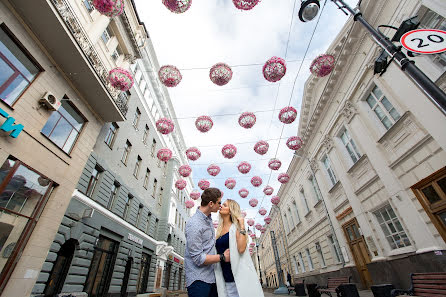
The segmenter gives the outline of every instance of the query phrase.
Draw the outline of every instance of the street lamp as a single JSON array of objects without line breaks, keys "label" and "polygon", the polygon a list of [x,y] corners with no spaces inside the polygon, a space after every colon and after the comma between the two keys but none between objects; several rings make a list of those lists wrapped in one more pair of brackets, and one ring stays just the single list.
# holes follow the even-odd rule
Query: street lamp
[{"label": "street lamp", "polygon": [[256,243],[257,255],[259,270],[260,283],[263,288],[263,284],[262,275],[260,263],[259,250],[259,243]]},{"label": "street lamp", "polygon": [[[446,94],[430,79],[415,65],[414,61],[409,60],[405,54],[401,50],[401,48],[396,46],[392,41],[369,24],[363,17],[359,9],[350,7],[344,0],[329,0],[338,6],[337,7],[347,15],[349,13],[354,16],[354,21],[357,21],[362,24],[367,31],[371,34],[376,43],[384,49],[387,53],[400,67],[402,71],[406,73],[411,80],[424,92],[432,103],[446,116]],[[303,0],[299,12],[299,18],[304,22],[313,20],[318,14],[320,6],[318,0]]]}]

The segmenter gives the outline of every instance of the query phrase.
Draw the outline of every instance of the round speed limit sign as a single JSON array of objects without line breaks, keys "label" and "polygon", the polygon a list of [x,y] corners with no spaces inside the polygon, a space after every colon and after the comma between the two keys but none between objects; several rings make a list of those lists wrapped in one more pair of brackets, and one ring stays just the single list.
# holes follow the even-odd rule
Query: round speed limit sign
[{"label": "round speed limit sign", "polygon": [[446,31],[431,29],[420,29],[408,32],[402,36],[400,41],[402,46],[409,51],[422,54],[433,54],[440,53],[446,51]]}]

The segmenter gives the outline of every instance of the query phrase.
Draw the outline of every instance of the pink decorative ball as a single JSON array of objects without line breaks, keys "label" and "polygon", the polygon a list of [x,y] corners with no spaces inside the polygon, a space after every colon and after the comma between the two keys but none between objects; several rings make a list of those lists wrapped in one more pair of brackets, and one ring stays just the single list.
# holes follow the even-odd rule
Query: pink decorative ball
[{"label": "pink decorative ball", "polygon": [[229,189],[233,189],[236,185],[236,180],[232,178],[228,178],[225,182],[225,186]]},{"label": "pink decorative ball", "polygon": [[184,165],[180,166],[178,170],[179,174],[183,177],[187,177],[191,174],[192,170],[190,166],[188,165]]},{"label": "pink decorative ball", "polygon": [[279,57],[275,57],[270,58],[264,65],[263,68],[263,74],[266,80],[272,82],[276,82],[280,80],[286,73],[286,64],[285,60]]},{"label": "pink decorative ball", "polygon": [[252,128],[256,122],[256,117],[254,113],[250,112],[245,112],[241,114],[238,121],[240,126],[247,129]]},{"label": "pink decorative ball", "polygon": [[257,142],[254,147],[254,151],[259,154],[262,155],[266,154],[267,153],[269,148],[269,144],[265,141],[261,140],[262,141]]},{"label": "pink decorative ball", "polygon": [[118,67],[109,71],[108,79],[111,85],[115,88],[120,90],[124,92],[129,90],[133,85],[134,82],[133,77],[130,72],[125,69]]},{"label": "pink decorative ball", "polygon": [[157,156],[160,161],[166,162],[170,160],[172,156],[172,151],[170,149],[166,148],[162,148],[157,152]]},{"label": "pink decorative ball", "polygon": [[201,193],[197,191],[192,191],[190,194],[190,198],[194,200],[198,200],[201,196]]},{"label": "pink decorative ball", "polygon": [[287,183],[288,182],[290,178],[288,174],[284,173],[280,173],[282,174],[279,174],[278,179],[279,182],[283,184]]},{"label": "pink decorative ball", "polygon": [[256,234],[255,233],[251,233],[250,236],[253,240],[254,239],[256,238]]},{"label": "pink decorative ball", "polygon": [[122,14],[124,9],[124,0],[93,0],[93,2],[92,3],[96,10],[102,14],[109,17],[114,17],[118,16]]},{"label": "pink decorative ball", "polygon": [[189,160],[194,161],[200,158],[201,154],[201,153],[198,148],[194,147],[193,147],[186,149],[186,155]]},{"label": "pink decorative ball", "polygon": [[264,221],[266,224],[270,224],[272,219],[270,218],[272,217],[267,216],[264,218]]},{"label": "pink decorative ball", "polygon": [[252,207],[256,207],[258,203],[258,200],[255,198],[253,198],[249,200],[249,205]]},{"label": "pink decorative ball", "polygon": [[230,144],[227,144],[223,146],[222,150],[222,154],[225,158],[229,159],[233,158],[236,154],[237,153],[237,149],[234,145]]},{"label": "pink decorative ball", "polygon": [[241,210],[241,214],[243,218],[245,218],[247,214],[247,212],[243,210],[242,212]]},{"label": "pink decorative ball", "polygon": [[247,162],[244,161],[242,162],[238,165],[238,170],[243,174],[247,174],[251,169],[251,165]]},{"label": "pink decorative ball", "polygon": [[297,110],[291,106],[290,106],[283,108],[279,113],[279,119],[282,123],[286,124],[290,124],[295,121],[295,120],[297,116]]},{"label": "pink decorative ball", "polygon": [[263,208],[260,208],[258,212],[259,212],[260,215],[264,216],[267,212],[267,210],[266,209],[262,207]]},{"label": "pink decorative ball", "polygon": [[245,198],[249,195],[249,191],[247,189],[243,188],[239,190],[239,195],[242,197],[240,198]]},{"label": "pink decorative ball", "polygon": [[171,12],[176,13],[178,14],[183,13],[189,9],[191,5],[192,1],[193,0],[163,0],[162,2]]},{"label": "pink decorative ball", "polygon": [[275,158],[271,159],[268,163],[268,167],[272,170],[278,170],[281,166],[281,161]]},{"label": "pink decorative ball", "polygon": [[262,179],[258,176],[254,176],[251,180],[251,184],[255,187],[259,187],[262,183]]},{"label": "pink decorative ball", "polygon": [[251,248],[249,248],[249,251],[252,256],[253,253],[253,249]]},{"label": "pink decorative ball", "polygon": [[280,201],[280,197],[276,196],[273,196],[271,199],[271,203],[275,205],[278,205]]},{"label": "pink decorative ball", "polygon": [[175,87],[181,82],[182,78],[182,76],[180,72],[175,66],[169,65],[165,65],[160,68],[158,74],[159,79],[162,84],[167,87]]},{"label": "pink decorative ball", "polygon": [[193,200],[187,200],[185,203],[186,208],[188,209],[193,208],[195,204]]},{"label": "pink decorative ball", "polygon": [[272,194],[274,190],[274,189],[270,186],[269,185],[265,187],[263,191],[265,195],[272,195]]},{"label": "pink decorative ball", "polygon": [[247,223],[249,226],[253,226],[255,223],[256,222],[252,219],[248,219],[247,222]]},{"label": "pink decorative ball", "polygon": [[322,55],[321,55],[314,59],[310,66],[310,70],[312,74],[318,77],[323,77],[331,73],[335,66],[335,60],[334,56],[326,54]]},{"label": "pink decorative ball", "polygon": [[255,246],[255,242],[251,242],[249,245],[251,246],[249,247],[254,247]]},{"label": "pink decorative ball", "polygon": [[260,230],[261,233],[264,234],[266,230],[266,229],[263,225],[262,228]]},{"label": "pink decorative ball", "polygon": [[202,190],[204,190],[210,187],[210,182],[206,180],[200,180],[198,183],[199,188]]},{"label": "pink decorative ball", "polygon": [[187,185],[187,184],[186,180],[182,179],[178,180],[175,183],[175,187],[180,190],[183,190]]},{"label": "pink decorative ball", "polygon": [[213,126],[213,122],[211,118],[208,116],[201,116],[197,118],[195,122],[196,128],[201,132],[205,133],[209,131]]},{"label": "pink decorative ball", "polygon": [[212,164],[207,168],[207,172],[212,176],[217,176],[220,172],[220,167],[214,164]]},{"label": "pink decorative ball", "polygon": [[292,150],[299,150],[302,146],[303,142],[301,138],[296,136],[293,136],[289,138],[286,143],[287,147]]},{"label": "pink decorative ball", "polygon": [[172,120],[165,118],[160,118],[156,123],[157,130],[162,134],[166,135],[170,133],[174,130],[174,124]]},{"label": "pink decorative ball", "polygon": [[241,10],[250,10],[257,5],[260,1],[261,0],[233,0],[235,7]]},{"label": "pink decorative ball", "polygon": [[210,73],[209,75],[212,82],[217,85],[221,86],[225,85],[231,80],[232,76],[232,71],[230,67],[227,64],[223,63],[217,63],[211,68]]},{"label": "pink decorative ball", "polygon": [[261,230],[262,226],[260,223],[257,223],[255,226],[255,227],[257,230]]}]

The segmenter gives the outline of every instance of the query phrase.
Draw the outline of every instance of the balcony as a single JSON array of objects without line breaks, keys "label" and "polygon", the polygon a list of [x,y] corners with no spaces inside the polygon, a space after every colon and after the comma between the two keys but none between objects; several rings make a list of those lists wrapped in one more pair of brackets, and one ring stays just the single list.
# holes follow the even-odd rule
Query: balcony
[{"label": "balcony", "polygon": [[70,5],[68,0],[13,0],[12,3],[17,11],[37,37],[51,56],[92,108],[105,122],[124,121],[128,107],[122,96],[119,96],[120,91],[114,89],[108,81],[107,76],[109,71],[101,60],[93,44],[89,39],[79,20]]}]

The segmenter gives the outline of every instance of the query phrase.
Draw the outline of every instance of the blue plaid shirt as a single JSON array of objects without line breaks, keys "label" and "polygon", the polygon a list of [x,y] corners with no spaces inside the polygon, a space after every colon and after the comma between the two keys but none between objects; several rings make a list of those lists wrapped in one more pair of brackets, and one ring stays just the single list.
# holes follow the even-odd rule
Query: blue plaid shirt
[{"label": "blue plaid shirt", "polygon": [[208,254],[212,255],[216,255],[215,246],[215,234],[212,220],[210,214],[208,217],[202,212],[198,208],[195,214],[190,218],[186,224],[185,234],[186,238],[186,246],[184,259],[185,265],[185,269],[186,287],[188,287],[195,281],[199,280],[210,284],[215,283],[214,264],[208,265],[203,264]]}]

